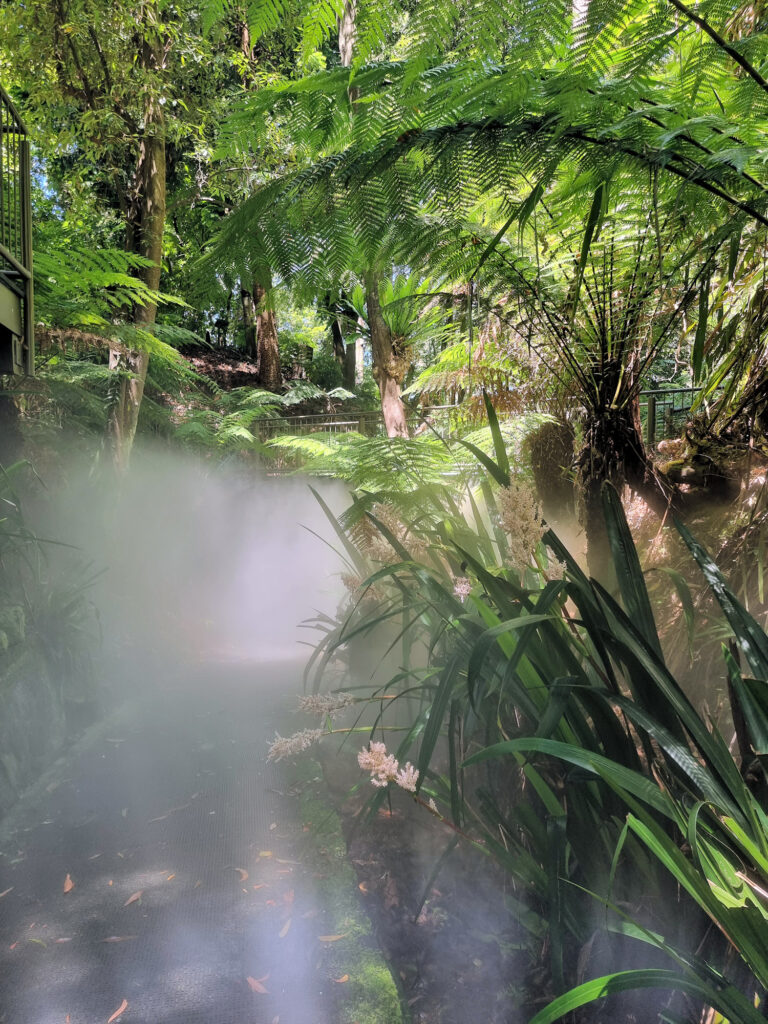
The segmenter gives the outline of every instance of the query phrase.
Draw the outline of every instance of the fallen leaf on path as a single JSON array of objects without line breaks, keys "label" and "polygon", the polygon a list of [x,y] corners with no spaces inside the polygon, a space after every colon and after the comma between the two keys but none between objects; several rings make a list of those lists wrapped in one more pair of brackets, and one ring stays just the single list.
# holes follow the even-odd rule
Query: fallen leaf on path
[{"label": "fallen leaf on path", "polygon": [[342,933],[344,934],[328,935],[323,935],[318,937],[319,941],[324,942],[335,942],[340,940],[346,937],[350,933]]},{"label": "fallen leaf on path", "polygon": [[111,878],[108,882],[108,886],[113,886],[113,884],[114,884],[112,879]]},{"label": "fallen leaf on path", "polygon": [[12,886],[1,892],[0,893],[0,898],[2,898],[13,890],[14,886]]},{"label": "fallen leaf on path", "polygon": [[277,863],[291,865],[298,865],[300,861],[279,858],[276,858]]},{"label": "fallen leaf on path", "polygon": [[134,935],[128,935],[126,936],[110,936],[102,940],[103,943],[116,943],[131,940],[138,937]]},{"label": "fallen leaf on path", "polygon": [[125,1011],[129,1005],[127,1000],[123,999],[122,1003],[114,1013],[107,1020],[106,1024],[111,1024],[119,1018]]},{"label": "fallen leaf on path", "polygon": [[260,883],[253,885],[252,889],[257,890],[266,887],[266,883]]},{"label": "fallen leaf on path", "polygon": [[169,881],[176,877],[175,873],[171,873],[166,879],[166,881]]},{"label": "fallen leaf on path", "polygon": [[241,882],[244,882],[248,880],[249,876],[248,872],[244,869],[240,868],[234,868],[235,871],[239,873]]},{"label": "fallen leaf on path", "polygon": [[88,860],[91,861],[96,859],[103,855],[99,852],[89,857]]},{"label": "fallen leaf on path", "polygon": [[18,945],[18,941],[16,941],[9,946],[9,950],[14,950]]},{"label": "fallen leaf on path", "polygon": [[65,1018],[65,1024],[71,1024],[71,1019],[70,1014],[67,1014]]},{"label": "fallen leaf on path", "polygon": [[202,885],[202,880],[197,880],[194,886],[192,887],[196,889]]},{"label": "fallen leaf on path", "polygon": [[56,944],[63,944],[68,943],[72,941],[72,937],[61,937],[55,939],[54,942]]},{"label": "fallen leaf on path", "polygon": [[47,948],[46,944],[43,940],[36,938],[32,938],[27,940],[28,942],[41,945],[43,948]]},{"label": "fallen leaf on path", "polygon": [[287,934],[291,926],[291,917],[286,922],[283,927],[279,933],[279,938],[284,938]]},{"label": "fallen leaf on path", "polygon": [[269,974],[268,974],[259,979],[256,979],[250,976],[246,979],[250,989],[254,992],[267,995],[268,991],[262,982],[266,981],[269,977]]},{"label": "fallen leaf on path", "polygon": [[124,904],[124,908],[132,904],[132,903],[140,901],[143,894],[143,890],[139,890],[133,894],[128,898]]},{"label": "fallen leaf on path", "polygon": [[279,1024],[280,1020],[279,1016],[275,1016],[272,1021],[271,1024]]},{"label": "fallen leaf on path", "polygon": [[340,977],[332,980],[336,983],[341,984],[347,983],[350,979],[349,974],[345,974]]},{"label": "fallen leaf on path", "polygon": [[271,858],[273,855],[272,851],[265,850],[263,851],[259,851],[259,857],[266,858]]},{"label": "fallen leaf on path", "polygon": [[289,905],[293,904],[295,896],[294,890],[292,889],[286,892],[283,897],[285,903]]},{"label": "fallen leaf on path", "polygon": [[368,889],[366,883],[362,882],[358,885],[359,890],[364,893],[368,893]]},{"label": "fallen leaf on path", "polygon": [[274,822],[269,825],[269,829],[270,831],[274,831],[277,827],[277,823],[274,823]]},{"label": "fallen leaf on path", "polygon": [[74,889],[75,885],[69,873],[66,876],[63,887],[63,892],[68,893]]}]

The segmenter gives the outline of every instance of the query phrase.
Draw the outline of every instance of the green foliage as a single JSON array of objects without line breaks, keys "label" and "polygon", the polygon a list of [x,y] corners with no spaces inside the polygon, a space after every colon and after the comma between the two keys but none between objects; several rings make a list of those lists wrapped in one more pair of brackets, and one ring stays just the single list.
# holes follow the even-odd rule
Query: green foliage
[{"label": "green foliage", "polygon": [[[552,994],[562,993],[587,971],[595,979],[562,996],[534,1019],[546,1022],[599,997],[646,987],[682,992],[732,1021],[759,1020],[768,988],[768,961],[762,937],[768,924],[768,818],[762,805],[767,786],[764,758],[768,708],[764,695],[768,638],[727,589],[715,565],[683,529],[682,533],[722,606],[750,673],[747,678],[730,658],[735,715],[744,715],[758,760],[750,769],[760,780],[750,784],[717,728],[701,716],[667,668],[643,575],[619,502],[609,489],[605,494],[605,513],[622,600],[586,577],[555,535],[535,528],[535,512],[494,482],[510,479],[498,457],[505,450],[492,416],[490,431],[497,459],[489,458],[480,503],[469,488],[422,487],[415,502],[410,495],[358,493],[344,518],[346,549],[356,575],[349,606],[321,643],[309,670],[316,687],[329,657],[363,642],[390,621],[403,642],[403,667],[376,693],[391,695],[371,731],[404,715],[407,727],[395,755],[420,767],[419,794],[467,840],[477,843],[510,874],[517,896],[508,902],[528,932],[534,962],[546,951]],[[604,953],[593,952],[597,904],[599,928],[613,938]],[[521,539],[527,538],[525,561],[520,558]],[[628,960],[642,970],[624,970]]]}]

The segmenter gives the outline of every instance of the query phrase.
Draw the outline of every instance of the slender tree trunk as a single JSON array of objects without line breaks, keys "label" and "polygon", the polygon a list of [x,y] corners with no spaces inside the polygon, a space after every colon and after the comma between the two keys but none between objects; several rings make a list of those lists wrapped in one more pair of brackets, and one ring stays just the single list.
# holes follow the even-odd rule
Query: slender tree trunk
[{"label": "slender tree trunk", "polygon": [[[166,212],[166,176],[165,123],[162,106],[157,95],[151,94],[146,101],[144,135],[140,138],[135,179],[137,189],[126,231],[127,246],[130,250],[146,257],[152,263],[139,273],[147,287],[155,291],[159,290],[162,268],[163,236]],[[109,367],[122,375],[114,394],[107,425],[107,433],[112,449],[114,465],[121,473],[127,470],[138,421],[150,355],[145,351],[112,348],[109,357]],[[156,70],[161,66],[163,58],[162,43],[153,37],[152,42],[144,38],[139,55],[144,68]],[[149,327],[155,323],[157,308],[155,301],[134,307],[133,322],[140,327]]]},{"label": "slender tree trunk", "polygon": [[344,385],[348,390],[352,391],[363,382],[363,343],[362,338],[356,336],[353,341],[346,344],[344,367]]},{"label": "slender tree trunk", "polygon": [[256,359],[258,354],[257,331],[257,320],[255,307],[252,293],[241,285],[241,296],[244,330],[244,352],[250,357]]},{"label": "slender tree trunk", "polygon": [[268,304],[268,292],[262,285],[254,280],[253,289],[253,297],[256,313],[257,359],[257,374],[259,382],[265,389],[275,392],[279,391],[282,385],[282,380],[276,323],[274,311]]},{"label": "slender tree trunk", "polygon": [[366,277],[366,300],[371,341],[373,365],[373,375],[379,387],[385,429],[389,437],[408,437],[408,429],[401,394],[401,385],[407,369],[407,362],[403,353],[398,351],[393,341],[392,334],[381,313],[378,291],[378,279],[370,272]]}]

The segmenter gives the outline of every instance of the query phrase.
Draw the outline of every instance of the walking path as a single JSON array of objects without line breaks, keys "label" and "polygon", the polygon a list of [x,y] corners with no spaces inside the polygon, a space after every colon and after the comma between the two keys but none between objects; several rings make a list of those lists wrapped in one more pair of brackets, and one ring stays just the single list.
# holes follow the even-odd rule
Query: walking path
[{"label": "walking path", "polygon": [[262,1024],[334,1024],[339,990],[323,958],[323,915],[311,866],[302,866],[297,858],[301,828],[280,767],[265,763],[267,747],[276,730],[292,731],[287,714],[299,689],[299,670],[291,665],[211,666],[176,682],[158,679],[147,697],[130,701],[105,727],[94,730],[15,808],[0,831],[0,1023],[5,1024]]}]

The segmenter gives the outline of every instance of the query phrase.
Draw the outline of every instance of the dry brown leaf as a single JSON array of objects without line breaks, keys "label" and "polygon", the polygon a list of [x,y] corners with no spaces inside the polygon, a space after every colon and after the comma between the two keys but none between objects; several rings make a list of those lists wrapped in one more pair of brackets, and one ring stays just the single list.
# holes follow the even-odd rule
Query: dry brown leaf
[{"label": "dry brown leaf", "polygon": [[131,940],[138,937],[134,935],[122,936],[116,936],[112,935],[102,940],[103,943],[116,943]]},{"label": "dry brown leaf", "polygon": [[350,933],[342,933],[344,934],[328,935],[323,935],[318,937],[319,941],[329,943],[338,941],[346,937]]},{"label": "dry brown leaf", "polygon": [[364,893],[368,894],[368,889],[366,883],[362,882],[358,885],[359,890]]},{"label": "dry brown leaf", "polygon": [[1,892],[0,893],[0,898],[2,898],[13,890],[14,886],[12,886]]},{"label": "dry brown leaf", "polygon": [[266,887],[266,883],[260,883],[253,885],[252,889],[257,890]]},{"label": "dry brown leaf", "polygon": [[341,984],[347,983],[350,979],[349,974],[345,974],[340,977],[332,980],[336,983]]},{"label": "dry brown leaf", "polygon": [[60,937],[53,940],[55,944],[63,944],[68,943],[72,941],[72,937]]},{"label": "dry brown leaf", "polygon": [[285,903],[290,906],[294,903],[295,893],[293,889],[286,891],[283,897]]},{"label": "dry brown leaf", "polygon": [[287,934],[291,926],[291,920],[293,919],[289,918],[284,925],[279,934],[279,938],[284,938]]},{"label": "dry brown leaf", "polygon": [[128,898],[124,904],[124,908],[136,902],[140,901],[143,894],[143,890],[139,890],[133,894]]},{"label": "dry brown leaf", "polygon": [[106,1024],[111,1024],[119,1018],[125,1011],[129,1005],[127,1000],[123,999],[122,1003],[114,1013],[107,1020]]},{"label": "dry brown leaf", "polygon": [[68,893],[74,889],[75,885],[69,873],[66,876],[63,887],[63,892]]},{"label": "dry brown leaf", "polygon": [[235,868],[234,870],[239,873],[241,882],[244,882],[248,880],[249,876],[248,872],[244,869],[240,868]]},{"label": "dry brown leaf", "polygon": [[264,851],[259,851],[259,857],[266,858],[271,858],[273,855],[272,851],[266,850],[262,850]]},{"label": "dry brown leaf", "polygon": [[171,873],[166,879],[166,881],[169,881],[176,877],[175,873]]},{"label": "dry brown leaf", "polygon": [[267,994],[268,992],[267,988],[264,986],[263,982],[269,978],[269,974],[268,974],[259,979],[248,976],[246,980],[251,990],[256,993]]},{"label": "dry brown leaf", "polygon": [[9,950],[14,950],[18,945],[18,941],[15,942],[9,946]]},{"label": "dry brown leaf", "polygon": [[65,1024],[71,1024],[71,1018],[70,1014],[67,1014],[65,1018]]}]

